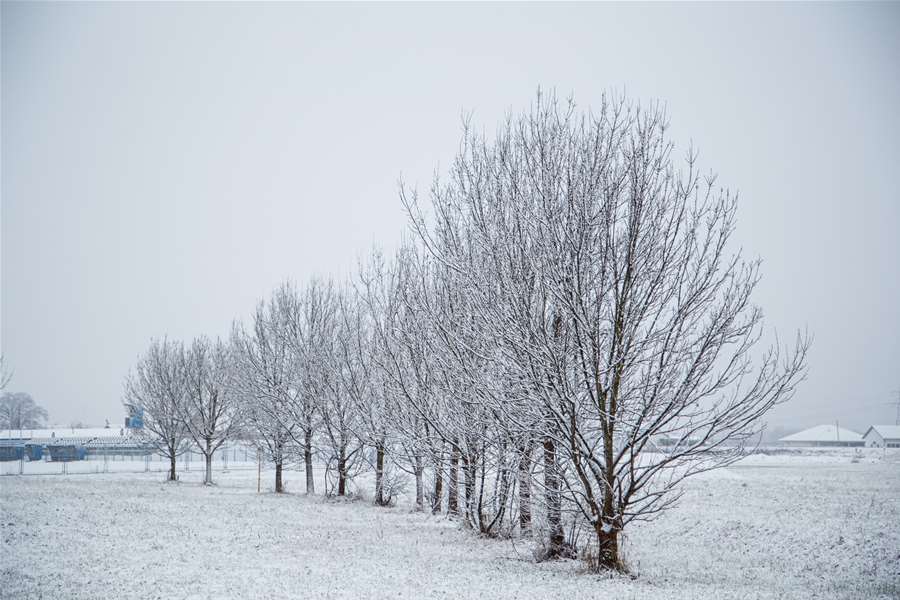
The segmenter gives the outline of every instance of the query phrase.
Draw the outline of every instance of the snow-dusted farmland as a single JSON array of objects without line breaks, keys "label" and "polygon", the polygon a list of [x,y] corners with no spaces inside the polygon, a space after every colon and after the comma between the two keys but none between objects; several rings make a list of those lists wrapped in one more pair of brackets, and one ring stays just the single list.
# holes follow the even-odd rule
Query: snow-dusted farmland
[{"label": "snow-dusted farmland", "polygon": [[[294,494],[256,494],[255,471],[221,473],[216,487],[199,486],[200,472],[185,473],[180,484],[163,484],[160,474],[123,474],[7,476],[0,478],[0,529],[2,533],[1,598],[433,598],[711,598],[900,598],[900,455],[876,452],[854,464],[848,454],[755,456],[725,470],[688,481],[681,505],[658,521],[632,529],[625,541],[625,554],[637,577],[584,575],[578,562],[533,564],[526,543],[480,539],[444,518],[411,513],[406,505],[382,510],[361,502],[336,502]],[[301,474],[288,473],[289,489],[301,487]],[[271,472],[263,483],[271,486]]]}]

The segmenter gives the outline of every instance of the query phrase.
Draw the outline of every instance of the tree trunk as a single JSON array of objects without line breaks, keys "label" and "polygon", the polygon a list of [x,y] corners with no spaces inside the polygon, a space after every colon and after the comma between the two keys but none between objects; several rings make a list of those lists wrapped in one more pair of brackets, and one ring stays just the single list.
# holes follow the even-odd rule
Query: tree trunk
[{"label": "tree trunk", "polygon": [[560,493],[559,489],[560,485],[557,469],[556,450],[552,438],[546,436],[543,441],[544,457],[544,485],[546,493],[546,498],[548,529],[548,558],[553,558],[561,555],[564,544],[564,534],[562,526]]},{"label": "tree trunk", "polygon": [[[505,462],[501,464],[500,485],[499,496],[496,502],[496,514],[489,526],[492,529],[495,525],[498,529],[502,529],[511,482],[511,474],[508,466]],[[482,481],[483,481],[486,468],[483,463],[482,470]],[[482,482],[482,489],[484,485]]]},{"label": "tree trunk", "polygon": [[619,555],[618,530],[613,527],[604,526],[602,520],[598,520],[596,527],[598,545],[597,566],[598,570],[622,570],[624,568]]},{"label": "tree trunk", "polygon": [[213,458],[212,454],[205,454],[205,470],[204,485],[213,485],[213,478],[212,474],[213,470]]},{"label": "tree trunk", "polygon": [[346,492],[346,465],[345,452],[343,448],[341,448],[339,453],[337,469],[338,467],[338,496],[345,496]]},{"label": "tree trunk", "polygon": [[282,468],[282,461],[280,458],[275,464],[275,489],[276,493],[283,493]]},{"label": "tree trunk", "polygon": [[521,449],[518,473],[519,497],[519,523],[521,536],[529,536],[531,533],[531,462],[532,446],[529,444]]},{"label": "tree trunk", "polygon": [[443,448],[435,461],[434,470],[435,468],[435,473],[434,492],[432,500],[432,514],[439,514],[442,508],[443,492],[443,478],[442,474],[443,462]]},{"label": "tree trunk", "polygon": [[462,457],[464,481],[464,488],[465,510],[466,523],[473,527],[477,527],[481,524],[473,522],[475,510],[474,509],[474,492],[476,472],[476,464],[466,453],[462,453]]},{"label": "tree trunk", "polygon": [[312,434],[311,430],[307,430],[305,436],[304,457],[306,477],[306,492],[309,496],[315,493],[312,459]]},{"label": "tree trunk", "polygon": [[424,500],[423,477],[424,468],[422,458],[420,454],[415,455],[415,474],[416,496],[416,511],[424,511]]},{"label": "tree trunk", "polygon": [[448,513],[455,516],[459,514],[458,503],[459,450],[457,446],[453,445],[451,449],[450,466],[448,486]]},{"label": "tree trunk", "polygon": [[[624,570],[619,555],[618,538],[621,522],[616,515],[617,510],[615,506],[613,493],[615,478],[615,473],[613,465],[614,441],[613,420],[603,426],[604,458],[604,474],[607,485],[603,491],[603,499],[600,518],[596,520],[595,524],[598,540],[598,546],[597,565],[598,569]],[[610,401],[611,409],[615,407],[615,396],[611,394]]]},{"label": "tree trunk", "polygon": [[170,455],[170,467],[168,477],[168,481],[177,481],[176,470],[176,456],[173,451]]},{"label": "tree trunk", "polygon": [[206,440],[206,446],[204,455],[205,461],[205,468],[204,485],[212,485],[213,481],[213,453],[210,440]]},{"label": "tree trunk", "polygon": [[383,443],[380,442],[376,444],[375,486],[375,504],[379,506],[383,506],[386,504],[384,496],[383,484],[384,472],[384,465],[385,451]]}]

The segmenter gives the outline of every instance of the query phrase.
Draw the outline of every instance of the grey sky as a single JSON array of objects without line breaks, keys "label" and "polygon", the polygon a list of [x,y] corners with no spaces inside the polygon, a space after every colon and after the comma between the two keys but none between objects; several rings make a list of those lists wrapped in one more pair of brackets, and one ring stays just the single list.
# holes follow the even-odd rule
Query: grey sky
[{"label": "grey sky", "polygon": [[16,372],[10,389],[30,392],[56,423],[120,421],[122,378],[151,337],[226,333],[233,318],[248,315],[258,299],[284,278],[302,280],[315,273],[344,275],[373,242],[393,247],[406,223],[395,192],[398,176],[426,188],[435,167],[447,164],[458,145],[462,110],[490,131],[507,110],[526,107],[538,86],[553,87],[587,107],[609,88],[667,102],[674,138],[682,149],[693,139],[705,168],[718,171],[721,183],[741,193],[737,240],[765,262],[756,300],[782,335],[807,325],[815,336],[808,380],[791,403],[776,410],[773,424],[802,426],[834,421],[860,429],[872,422],[893,422],[892,393],[900,384],[900,5],[525,5],[71,4],[2,3],[2,352]]}]

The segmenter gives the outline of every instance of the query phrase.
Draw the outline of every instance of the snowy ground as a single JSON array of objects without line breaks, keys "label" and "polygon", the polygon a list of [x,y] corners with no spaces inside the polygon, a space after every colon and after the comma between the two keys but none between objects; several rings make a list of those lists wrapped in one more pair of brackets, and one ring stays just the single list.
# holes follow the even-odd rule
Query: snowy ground
[{"label": "snowy ground", "polygon": [[[637,577],[587,575],[578,562],[534,564],[526,544],[477,538],[446,519],[411,513],[405,506],[382,510],[361,502],[336,502],[294,494],[256,493],[256,473],[249,469],[220,474],[217,487],[201,487],[194,469],[177,484],[164,484],[159,473],[0,476],[0,597],[5,599],[270,598],[613,598],[625,600],[688,598],[900,598],[900,452],[886,455],[879,451],[854,464],[848,453],[814,453],[796,456],[753,456],[732,467],[688,482],[680,506],[655,522],[631,530],[624,551]],[[288,473],[289,489],[301,488],[302,474]],[[271,473],[264,473],[264,492],[271,487]]]}]

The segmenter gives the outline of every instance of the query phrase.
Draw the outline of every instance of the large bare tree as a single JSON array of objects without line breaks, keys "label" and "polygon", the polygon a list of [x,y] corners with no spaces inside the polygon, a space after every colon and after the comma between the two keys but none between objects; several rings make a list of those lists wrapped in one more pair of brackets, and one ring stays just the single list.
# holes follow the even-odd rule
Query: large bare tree
[{"label": "large bare tree", "polygon": [[[423,215],[414,193],[402,192],[415,229],[430,252],[458,280],[465,299],[465,315],[493,344],[475,346],[481,357],[523,382],[524,397],[510,401],[488,389],[473,398],[527,428],[537,423],[544,450],[547,499],[562,493],[594,531],[598,568],[622,568],[618,535],[632,521],[652,518],[678,498],[678,486],[687,476],[732,463],[758,430],[764,413],[789,397],[803,375],[807,340],[799,335],[793,350],[777,344],[758,352],[763,314],[751,301],[760,262],[743,258],[733,240],[737,197],[718,187],[713,176],[700,176],[693,150],[679,161],[666,134],[667,120],[660,106],[636,106],[622,98],[605,99],[590,113],[577,112],[575,104],[540,95],[530,111],[507,122],[490,142],[467,125],[462,146],[448,178],[432,187],[432,216]],[[654,444],[662,435],[677,441],[664,451]],[[461,347],[465,338],[458,336],[449,342]],[[457,353],[473,351],[471,343]]]}]

